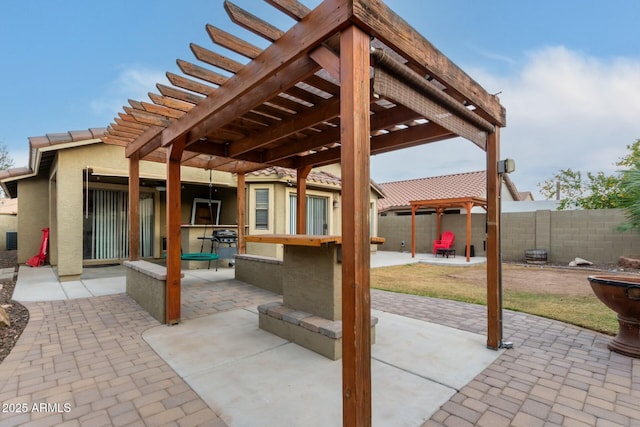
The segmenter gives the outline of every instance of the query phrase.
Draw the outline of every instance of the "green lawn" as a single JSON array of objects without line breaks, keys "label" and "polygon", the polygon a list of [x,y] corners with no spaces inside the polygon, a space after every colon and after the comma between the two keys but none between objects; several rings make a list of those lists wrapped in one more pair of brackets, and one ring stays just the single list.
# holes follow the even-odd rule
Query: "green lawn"
[{"label": "green lawn", "polygon": [[[383,290],[486,305],[486,287],[454,276],[460,268],[479,268],[485,271],[485,267],[453,267],[422,264],[411,264],[411,265],[377,268],[371,270],[371,287]],[[569,295],[527,292],[506,288],[503,293],[503,305],[505,309],[523,312],[561,321],[615,336],[618,330],[616,314],[599,301],[595,295]],[[503,272],[510,266],[503,266]]]}]

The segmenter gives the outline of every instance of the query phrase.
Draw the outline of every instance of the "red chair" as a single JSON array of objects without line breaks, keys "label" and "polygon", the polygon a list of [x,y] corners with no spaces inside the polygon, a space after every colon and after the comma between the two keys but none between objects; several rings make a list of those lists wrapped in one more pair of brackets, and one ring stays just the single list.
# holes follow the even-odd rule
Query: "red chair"
[{"label": "red chair", "polygon": [[449,231],[446,231],[442,233],[441,239],[437,240],[434,240],[433,247],[433,254],[436,255],[438,249],[450,249],[454,242],[455,237],[453,232]]}]

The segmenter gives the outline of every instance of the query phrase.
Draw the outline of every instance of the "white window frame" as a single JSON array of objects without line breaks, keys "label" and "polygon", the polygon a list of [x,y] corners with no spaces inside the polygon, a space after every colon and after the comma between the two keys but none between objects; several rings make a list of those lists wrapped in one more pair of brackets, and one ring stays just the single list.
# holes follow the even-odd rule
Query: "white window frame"
[{"label": "white window frame", "polygon": [[[267,185],[260,184],[256,185],[251,185],[249,195],[250,200],[249,221],[249,230],[250,234],[274,234],[275,206],[275,189],[273,185]],[[257,202],[256,191],[258,190],[268,190],[268,224],[267,229],[256,228],[256,216]]]}]

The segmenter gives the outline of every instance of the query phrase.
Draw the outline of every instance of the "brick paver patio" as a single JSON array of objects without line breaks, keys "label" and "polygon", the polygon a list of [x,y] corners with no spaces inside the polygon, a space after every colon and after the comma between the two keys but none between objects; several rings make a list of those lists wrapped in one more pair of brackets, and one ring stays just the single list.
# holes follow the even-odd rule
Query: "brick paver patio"
[{"label": "brick paver patio", "polygon": [[[0,401],[4,410],[0,415],[0,426],[29,424],[38,426],[69,425],[123,425],[226,426],[197,395],[142,339],[142,332],[159,324],[125,294],[92,298],[27,304],[31,317],[27,328],[10,355],[0,366]],[[606,347],[609,337],[558,322],[519,313],[505,312],[505,338],[515,345],[449,400],[424,426],[542,426],[555,425],[578,426],[640,426],[640,361],[609,352]],[[483,334],[486,327],[486,309],[480,306],[379,291],[372,291],[373,308]],[[183,287],[183,318],[191,318],[240,307],[248,307],[280,299],[277,295],[234,280]]]}]

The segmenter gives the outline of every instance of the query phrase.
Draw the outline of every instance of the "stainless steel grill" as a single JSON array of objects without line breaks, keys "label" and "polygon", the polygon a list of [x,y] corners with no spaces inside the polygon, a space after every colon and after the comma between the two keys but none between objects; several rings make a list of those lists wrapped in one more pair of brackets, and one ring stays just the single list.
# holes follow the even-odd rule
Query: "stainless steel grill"
[{"label": "stainless steel grill", "polygon": [[234,244],[237,243],[237,233],[232,230],[228,230],[224,229],[226,230],[217,230],[213,232],[213,237],[220,243]]},{"label": "stainless steel grill", "polygon": [[238,240],[236,231],[224,229],[225,230],[215,230],[212,235],[216,243],[216,253],[219,255],[220,259],[228,259],[230,267],[234,265],[234,261],[233,257],[237,252],[237,240]]}]

